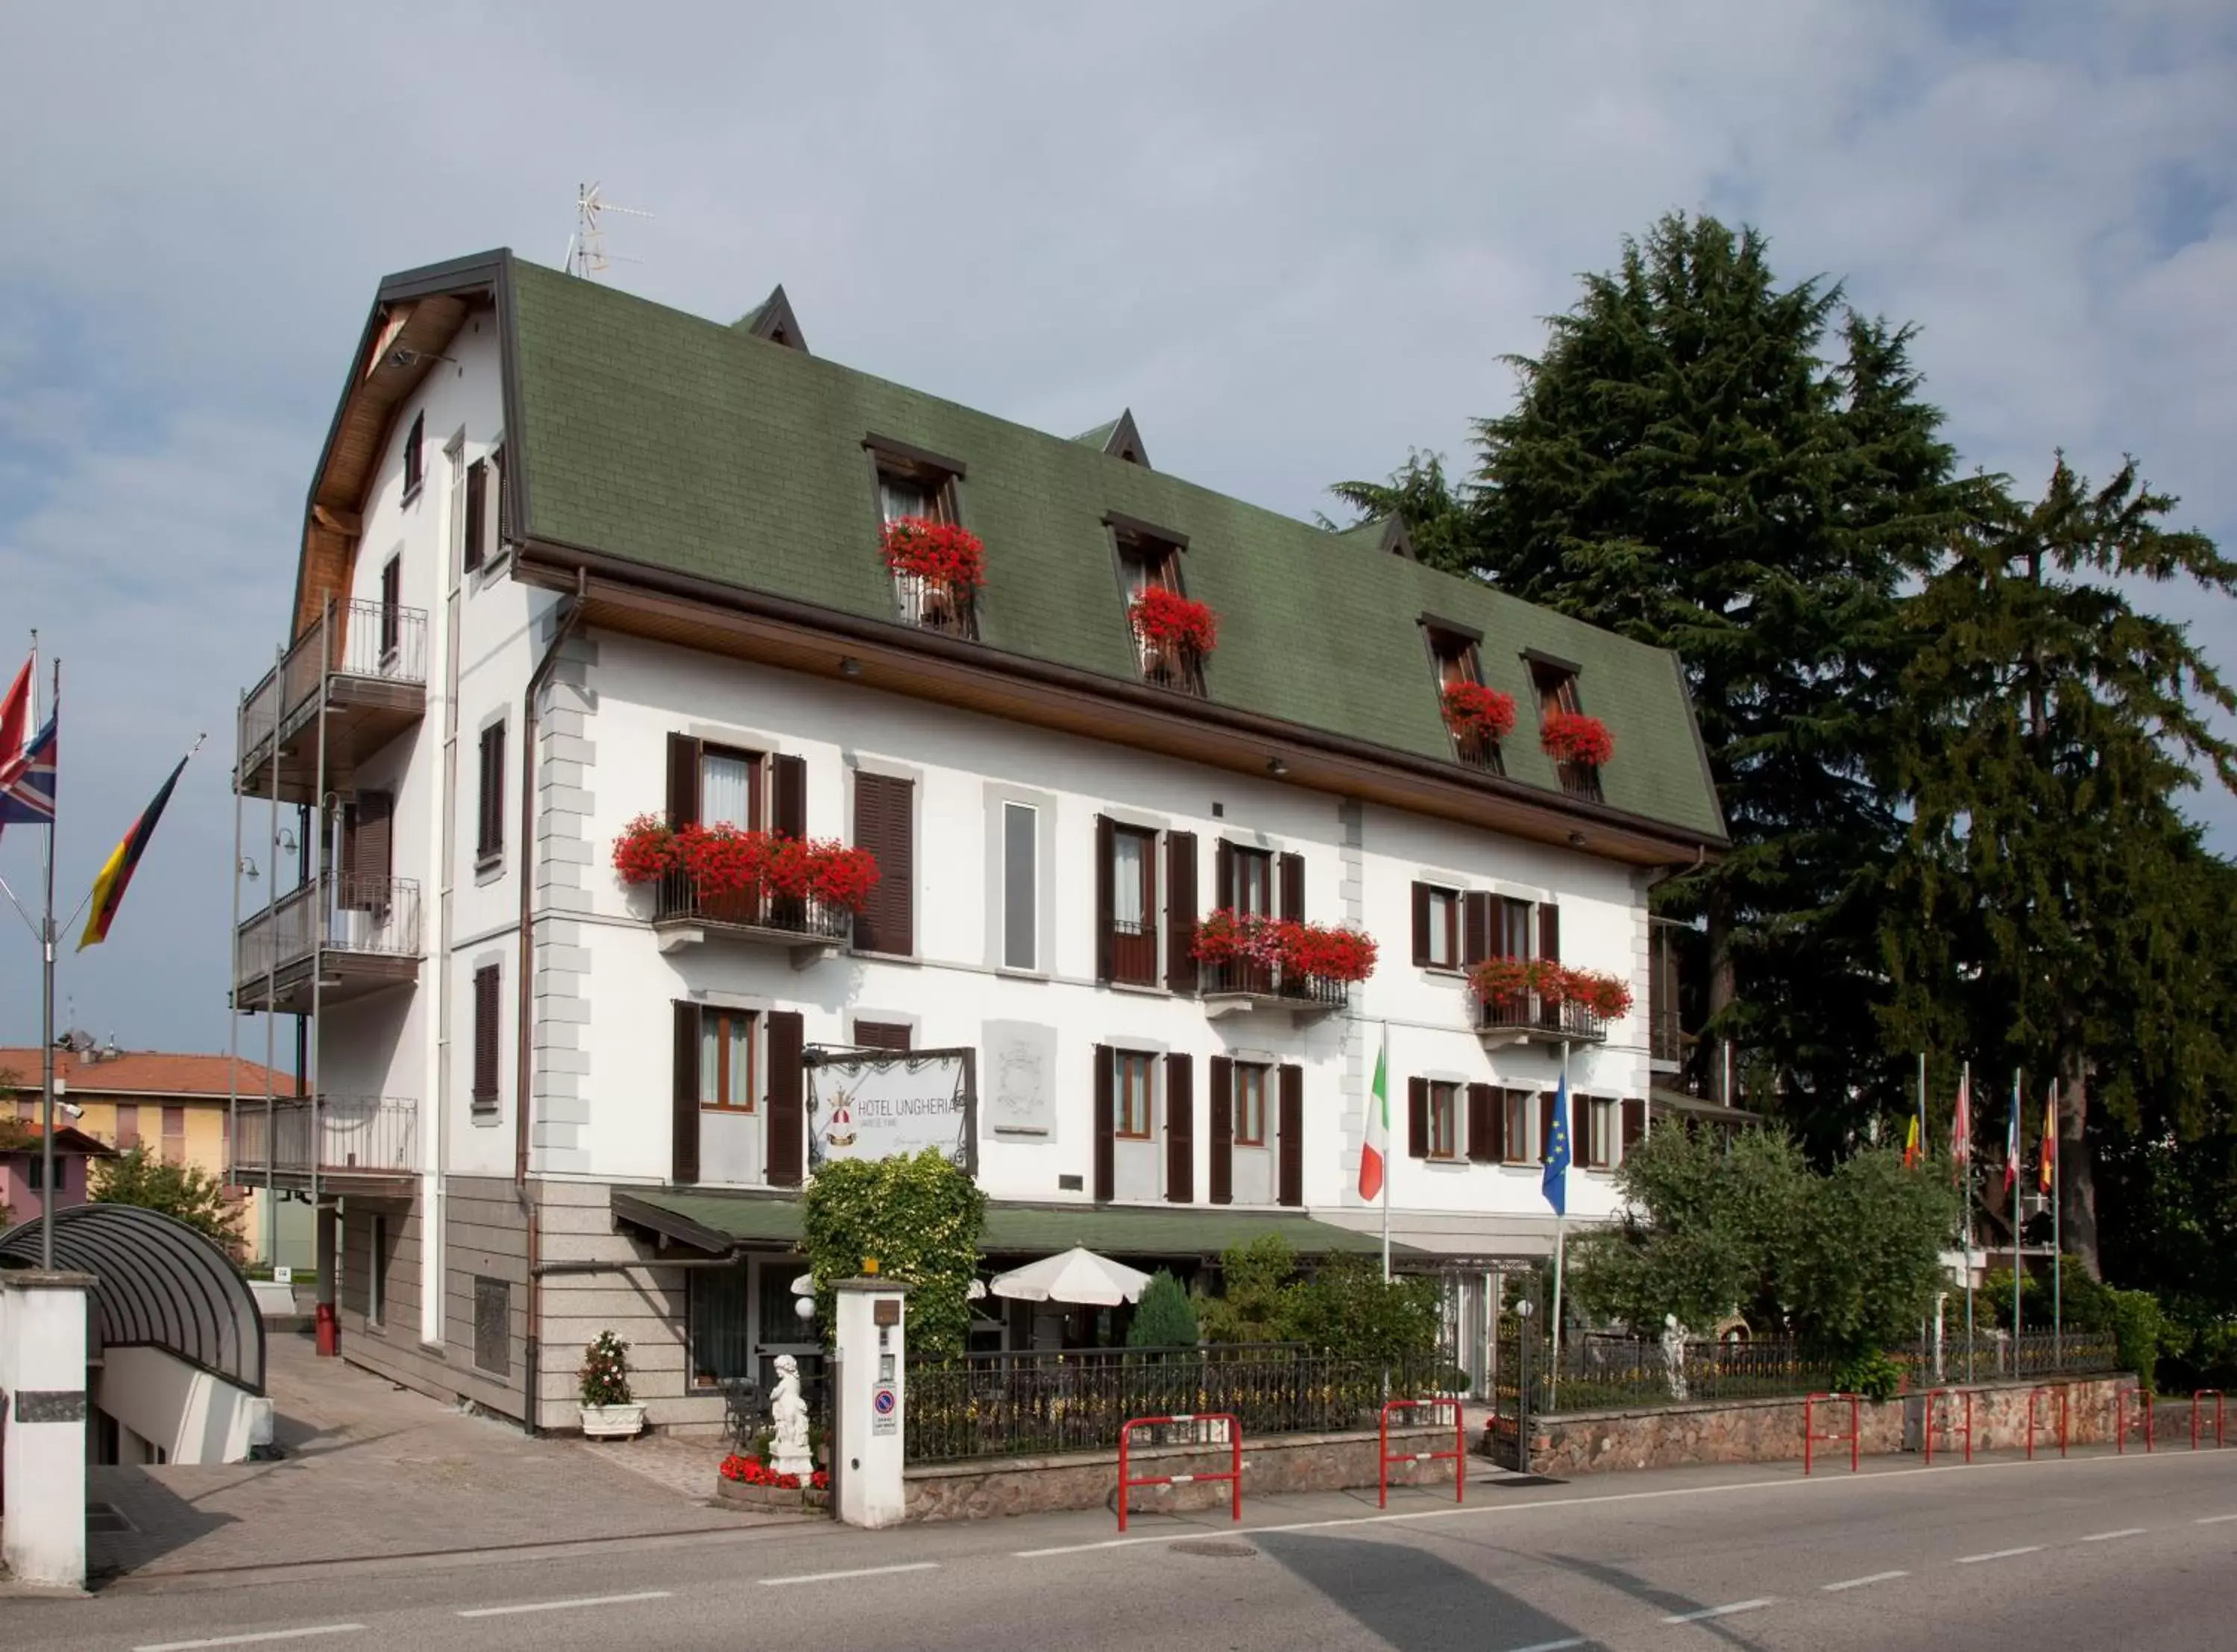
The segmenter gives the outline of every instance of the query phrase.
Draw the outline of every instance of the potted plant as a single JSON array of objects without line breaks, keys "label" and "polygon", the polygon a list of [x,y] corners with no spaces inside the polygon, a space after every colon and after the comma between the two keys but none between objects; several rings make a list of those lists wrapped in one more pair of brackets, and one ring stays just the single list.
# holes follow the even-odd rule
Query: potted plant
[{"label": "potted plant", "polygon": [[646,1406],[633,1400],[630,1382],[629,1345],[610,1330],[604,1331],[586,1347],[584,1360],[578,1372],[578,1407],[583,1434],[592,1438],[630,1438],[643,1431]]},{"label": "potted plant", "polygon": [[965,600],[984,582],[983,542],[961,526],[919,517],[901,517],[887,523],[883,536],[883,548],[888,568],[897,575],[919,580],[930,587],[957,595]]},{"label": "potted plant", "polygon": [[634,885],[655,882],[678,865],[677,836],[663,813],[643,813],[631,820],[615,841],[612,856],[614,868],[624,883]]},{"label": "potted plant", "polygon": [[1159,584],[1145,585],[1129,605],[1128,619],[1153,668],[1157,665],[1178,666],[1201,660],[1211,652],[1217,642],[1217,619],[1209,607]]},{"label": "potted plant", "polygon": [[1630,1010],[1634,998],[1629,984],[1616,975],[1579,969],[1563,970],[1563,994],[1567,1000],[1581,1004],[1592,1015],[1603,1021],[1618,1020]]},{"label": "potted plant", "polygon": [[1613,738],[1600,720],[1579,713],[1556,709],[1546,712],[1541,719],[1541,747],[1558,761],[1594,768],[1603,767],[1613,758]]},{"label": "potted plant", "polygon": [[1480,683],[1457,681],[1445,685],[1441,693],[1441,707],[1448,731],[1462,742],[1495,745],[1511,733],[1515,722],[1515,705],[1511,695]]}]

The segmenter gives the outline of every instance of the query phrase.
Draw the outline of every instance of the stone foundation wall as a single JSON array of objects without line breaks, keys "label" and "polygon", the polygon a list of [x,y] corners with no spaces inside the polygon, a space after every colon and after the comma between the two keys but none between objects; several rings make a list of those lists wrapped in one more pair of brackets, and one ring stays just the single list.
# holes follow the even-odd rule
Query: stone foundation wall
[{"label": "stone foundation wall", "polygon": [[[907,1518],[913,1521],[954,1520],[1099,1508],[1116,1509],[1118,1452],[1107,1451],[918,1465],[906,1470]],[[1243,1488],[1246,1504],[1251,1496],[1370,1487],[1377,1484],[1378,1436],[1371,1432],[1272,1436],[1244,1441]],[[1129,1476],[1225,1471],[1232,1460],[1228,1447],[1183,1446],[1142,1447],[1130,1451]],[[1231,1493],[1229,1483],[1222,1481],[1132,1489],[1129,1513],[1173,1512],[1224,1507]],[[1448,1461],[1392,1463],[1389,1477],[1393,1485],[1452,1485],[1455,1465]],[[1392,1452],[1451,1451],[1455,1438],[1450,1428],[1392,1430],[1389,1439]]]},{"label": "stone foundation wall", "polygon": [[[1800,1399],[1775,1399],[1574,1412],[1533,1419],[1531,1471],[1561,1478],[1597,1472],[1722,1463],[1786,1462],[1802,1458],[1805,1405]],[[1964,1392],[1972,1393],[1973,1450],[2022,1450],[2026,1446],[2029,1396],[2037,1384],[1981,1384],[1936,1403],[1936,1455],[1962,1460]],[[2058,1450],[2056,1392],[2066,1394],[2068,1439],[2074,1445],[2112,1443],[2116,1427],[2116,1395],[2126,1392],[2132,1423],[2136,1405],[2135,1377],[2127,1375],[2041,1385],[2055,1391],[2038,1403],[2037,1453]],[[1880,1455],[1921,1448],[1924,1400],[1910,1394],[1887,1402],[1860,1404],[1858,1418],[1862,1454]],[[1814,1425],[1820,1434],[1848,1432],[1848,1408],[1819,1405]],[[1849,1446],[1823,1442],[1814,1448],[1822,1462],[1845,1468]]]}]

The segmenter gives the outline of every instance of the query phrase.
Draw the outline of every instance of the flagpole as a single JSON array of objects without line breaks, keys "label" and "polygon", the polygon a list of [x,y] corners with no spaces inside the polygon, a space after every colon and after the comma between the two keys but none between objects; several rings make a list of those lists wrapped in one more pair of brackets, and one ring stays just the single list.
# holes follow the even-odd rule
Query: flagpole
[{"label": "flagpole", "polygon": [[[44,853],[44,911],[41,934],[43,955],[42,991],[42,1042],[43,1129],[42,1147],[41,1266],[47,1272],[55,1269],[54,1219],[57,1199],[55,1153],[55,1110],[54,1007],[56,923],[54,914],[55,864],[58,823],[49,821]],[[54,691],[49,707],[59,700],[60,661],[53,662]],[[58,800],[58,782],[53,791]]]},{"label": "flagpole", "polygon": [[[1563,1168],[1564,1196],[1556,1217],[1556,1244],[1551,1340],[1552,1360],[1548,1380],[1548,1412],[1556,1410],[1563,1321],[1563,1302],[1565,1272],[1566,1181],[1567,1168]],[[1571,1104],[1567,1087],[1570,1047],[1566,1040],[1561,1043],[1559,1127],[1566,1142],[1574,1142],[1567,1115]]]},{"label": "flagpole", "polygon": [[[1927,1109],[1927,1055],[1923,1048],[1917,1054],[1917,1069],[1916,1139],[1918,1145],[1917,1165],[1923,1168],[1930,1158],[1930,1138],[1928,1133]],[[1941,1377],[1940,1344],[1938,1336],[1939,1308],[1937,1304],[1935,1320],[1922,1321],[1922,1344],[1930,1339],[1935,1343],[1935,1369],[1937,1382]]]},{"label": "flagpole", "polygon": [[1381,1062],[1384,1080],[1384,1095],[1376,1101],[1385,1112],[1386,1124],[1384,1155],[1385,1161],[1382,1175],[1381,1230],[1382,1277],[1386,1286],[1392,1280],[1390,1210],[1392,1177],[1387,1124],[1389,1078],[1388,1074],[1389,1025],[1386,1019],[1382,1024],[1382,1043]]},{"label": "flagpole", "polygon": [[2055,1073],[2050,1083],[2051,1105],[2047,1109],[2047,1126],[2050,1131],[2050,1140],[2046,1149],[2051,1166],[2052,1185],[2049,1195],[2053,1219],[2054,1287],[2054,1359],[2062,1371],[2062,1247],[2060,1204],[2062,1189],[2062,1167],[2060,1155],[2057,1104],[2057,1079]]},{"label": "flagpole", "polygon": [[1966,1292],[1967,1382],[1975,1380],[1976,1304],[1976,1287],[1972,1261],[1973,1240],[1970,1127],[1970,1060],[1961,1067],[1961,1094],[1966,1101],[1967,1140],[1952,1145],[1957,1155],[1963,1206],[1963,1274]]},{"label": "flagpole", "polygon": [[2019,1375],[2020,1340],[2023,1327],[2022,1230],[2017,1162],[2023,1137],[2023,1070],[2016,1066],[2012,1099],[2011,1139],[2008,1149],[2011,1207],[2014,1326],[2012,1375]]}]

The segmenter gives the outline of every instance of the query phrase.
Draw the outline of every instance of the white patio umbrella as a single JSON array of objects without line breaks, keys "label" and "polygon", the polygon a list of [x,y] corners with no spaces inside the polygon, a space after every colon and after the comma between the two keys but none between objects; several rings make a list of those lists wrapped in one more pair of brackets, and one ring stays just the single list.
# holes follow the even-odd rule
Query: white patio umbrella
[{"label": "white patio umbrella", "polygon": [[1138,1300],[1151,1276],[1082,1247],[1076,1247],[999,1275],[990,1287],[995,1295],[1017,1300],[1105,1306]]}]

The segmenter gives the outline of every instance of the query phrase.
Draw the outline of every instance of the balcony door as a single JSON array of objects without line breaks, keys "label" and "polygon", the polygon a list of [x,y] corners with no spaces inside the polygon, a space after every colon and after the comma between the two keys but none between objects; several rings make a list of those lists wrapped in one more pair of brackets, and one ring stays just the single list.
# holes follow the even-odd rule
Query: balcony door
[{"label": "balcony door", "polygon": [[1158,954],[1155,834],[1149,831],[1120,826],[1114,829],[1112,839],[1111,979],[1122,983],[1152,986],[1158,982]]},{"label": "balcony door", "polygon": [[[701,747],[699,764],[699,822],[705,826],[728,826],[742,832],[761,830],[764,823],[763,764],[759,754],[708,743]],[[760,922],[762,892],[759,885],[707,897],[703,907],[705,916],[715,920],[749,924]]]}]

